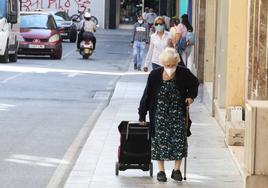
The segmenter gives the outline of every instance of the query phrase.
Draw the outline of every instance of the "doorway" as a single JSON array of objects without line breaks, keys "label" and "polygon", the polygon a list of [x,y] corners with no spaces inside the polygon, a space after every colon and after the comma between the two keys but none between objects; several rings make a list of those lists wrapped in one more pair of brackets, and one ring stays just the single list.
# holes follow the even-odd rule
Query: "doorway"
[{"label": "doorway", "polygon": [[120,0],[120,23],[123,24],[132,24],[136,22],[137,20],[137,15],[142,14],[142,1],[140,0]]}]

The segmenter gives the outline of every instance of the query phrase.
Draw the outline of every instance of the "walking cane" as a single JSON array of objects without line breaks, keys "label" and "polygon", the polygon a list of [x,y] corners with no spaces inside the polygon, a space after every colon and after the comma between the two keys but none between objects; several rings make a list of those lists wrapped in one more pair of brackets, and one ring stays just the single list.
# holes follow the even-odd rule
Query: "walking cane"
[{"label": "walking cane", "polygon": [[[186,138],[186,142],[188,146],[187,133],[188,129],[189,117],[189,105],[187,102],[186,107],[186,122],[185,120],[186,126],[186,132],[185,130],[186,134],[185,132]],[[186,177],[187,160],[187,156],[186,155],[184,162],[184,180],[188,179]],[[187,149],[188,151],[188,147],[187,145]]]}]

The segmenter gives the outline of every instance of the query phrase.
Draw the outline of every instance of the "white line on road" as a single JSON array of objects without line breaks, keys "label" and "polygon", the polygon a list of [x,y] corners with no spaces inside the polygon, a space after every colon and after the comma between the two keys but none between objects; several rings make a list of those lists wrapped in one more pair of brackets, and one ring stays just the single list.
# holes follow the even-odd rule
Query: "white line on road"
[{"label": "white line on road", "polygon": [[25,73],[21,73],[17,74],[6,79],[0,82],[2,83],[6,83],[11,80],[16,78],[24,74]]},{"label": "white line on road", "polygon": [[108,101],[101,103],[97,108],[91,115],[87,121],[80,130],[80,131],[75,139],[65,154],[62,160],[69,162],[67,163],[60,163],[50,180],[47,186],[47,188],[60,188],[64,187],[64,185],[76,161],[79,156],[86,141],[98,118],[102,112],[108,104]]},{"label": "white line on road", "polygon": [[135,71],[131,72],[130,71],[124,72],[113,72],[97,71],[93,71],[77,70],[71,69],[73,70],[67,69],[59,69],[51,68],[33,67],[29,67],[15,66],[17,67],[11,66],[3,66],[5,67],[0,67],[0,71],[11,72],[30,73],[50,73],[48,72],[57,73],[70,73],[89,74],[102,75],[115,76],[134,75],[139,75],[150,74],[147,72],[139,72]]},{"label": "white line on road", "polygon": [[68,56],[76,50],[72,50],[70,51],[63,56],[62,59],[66,58]]},{"label": "white line on road", "polygon": [[74,72],[72,73],[61,73],[64,75],[68,75],[66,76],[72,78],[78,76],[83,76],[86,74]]},{"label": "white line on road", "polygon": [[56,63],[58,63],[58,61],[61,61],[73,53],[75,50],[72,50],[68,52],[64,55],[63,55],[61,60],[54,61],[46,65],[48,65],[48,66],[52,65]]}]

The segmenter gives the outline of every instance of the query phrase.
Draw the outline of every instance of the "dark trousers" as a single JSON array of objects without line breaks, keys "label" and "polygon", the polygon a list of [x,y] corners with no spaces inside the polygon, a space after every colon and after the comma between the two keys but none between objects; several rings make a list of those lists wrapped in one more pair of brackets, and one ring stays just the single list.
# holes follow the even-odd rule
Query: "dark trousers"
[{"label": "dark trousers", "polygon": [[[81,43],[83,39],[83,35],[84,31],[81,30],[78,35],[77,45],[77,49],[80,49],[80,43]],[[96,38],[92,32],[91,35],[92,33],[90,40],[92,41],[93,45],[93,50],[95,50],[96,44]]]}]

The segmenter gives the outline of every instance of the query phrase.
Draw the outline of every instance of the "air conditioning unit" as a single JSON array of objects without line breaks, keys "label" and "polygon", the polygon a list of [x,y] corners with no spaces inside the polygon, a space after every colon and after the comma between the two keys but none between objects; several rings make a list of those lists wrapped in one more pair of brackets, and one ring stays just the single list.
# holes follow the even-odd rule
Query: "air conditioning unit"
[{"label": "air conditioning unit", "polygon": [[242,112],[243,114],[242,110],[243,110],[241,106],[231,106],[227,108],[226,116],[226,120],[228,121],[235,122],[241,122],[242,120]]}]

